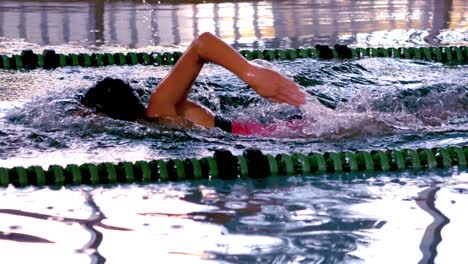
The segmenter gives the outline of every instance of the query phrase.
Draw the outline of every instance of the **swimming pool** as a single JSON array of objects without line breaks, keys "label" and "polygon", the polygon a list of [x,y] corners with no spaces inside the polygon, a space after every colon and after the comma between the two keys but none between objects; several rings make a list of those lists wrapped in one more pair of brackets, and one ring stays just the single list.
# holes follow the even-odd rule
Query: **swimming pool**
[{"label": "swimming pool", "polygon": [[[31,262],[114,263],[168,261],[231,263],[415,263],[453,263],[462,259],[464,250],[458,239],[466,236],[466,216],[461,213],[468,203],[466,170],[455,167],[449,170],[373,174],[277,177],[256,180],[208,181],[140,185],[135,184],[105,187],[41,188],[1,188],[0,245],[3,261],[16,263]],[[275,67],[296,80],[307,91],[335,103],[343,116],[299,133],[287,131],[272,138],[233,136],[220,131],[176,131],[161,127],[150,128],[94,115],[83,117],[72,114],[81,108],[76,99],[82,91],[105,76],[122,77],[132,82],[145,97],[170,68],[139,66],[88,68],[65,67],[52,71],[2,71],[0,82],[0,167],[98,162],[109,162],[208,156],[221,147],[237,154],[250,147],[257,147],[266,153],[359,150],[455,146],[465,146],[467,141],[467,95],[468,73],[466,66],[446,66],[438,63],[396,59],[369,58],[355,61],[325,61],[312,59],[274,62]],[[339,42],[361,46],[392,46],[467,45],[466,4],[462,1],[416,1],[362,2],[358,5],[344,1],[317,2],[311,1],[283,1],[160,4],[116,1],[108,4],[102,1],[50,2],[1,2],[0,52],[11,54],[28,47],[37,50],[52,47],[61,52],[141,50],[182,50],[198,31],[212,30],[239,48],[293,48],[319,42],[328,43]],[[216,66],[208,66],[196,82],[192,98],[229,117],[254,118],[267,122],[294,115],[296,110],[259,99],[231,74]],[[365,131],[337,136],[332,132],[343,127],[352,130],[372,125],[371,120],[391,124],[391,131],[375,126]],[[376,19],[362,15],[378,11]]]}]

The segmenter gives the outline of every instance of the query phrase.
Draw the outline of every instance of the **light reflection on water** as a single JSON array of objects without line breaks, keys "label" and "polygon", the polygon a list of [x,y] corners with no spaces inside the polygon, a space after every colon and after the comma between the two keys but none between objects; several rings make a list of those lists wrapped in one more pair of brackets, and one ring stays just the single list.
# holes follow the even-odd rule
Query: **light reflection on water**
[{"label": "light reflection on water", "polygon": [[[468,219],[462,212],[467,205],[468,174],[440,171],[415,175],[408,173],[399,176],[380,174],[376,178],[362,179],[346,177],[342,180],[307,177],[270,178],[263,180],[222,181],[149,185],[144,186],[130,185],[107,188],[43,189],[3,189],[0,205],[0,247],[11,249],[2,253],[2,262],[24,263],[31,261],[58,263],[65,258],[72,263],[89,263],[91,258],[100,264],[104,259],[109,263],[186,261],[192,263],[282,263],[303,261],[307,263],[396,263],[415,263],[422,259],[421,245],[430,243],[432,237],[442,234],[443,239],[436,251],[422,251],[426,257],[436,256],[437,263],[451,263],[462,258],[464,252],[457,238],[467,236],[464,225]],[[432,212],[418,209],[437,196],[436,207],[450,219],[448,225],[433,222]],[[432,197],[423,194],[432,188],[440,188]],[[22,246],[13,246],[19,242]],[[446,174],[447,178],[438,176]]]},{"label": "light reflection on water", "polygon": [[330,1],[299,0],[291,1],[216,2],[186,3],[159,3],[155,1],[137,1],[129,2],[96,0],[67,2],[59,1],[0,1],[0,53],[11,53],[27,48],[41,49],[45,46],[55,46],[59,51],[72,52],[85,47],[106,50],[119,50],[120,46],[133,48],[154,49],[187,46],[193,38],[205,31],[213,32],[237,48],[282,48],[314,45],[318,43],[331,44],[338,42],[363,46],[408,46],[439,45],[467,45],[468,21],[467,13],[468,7],[467,2],[462,0],[427,1],[417,0],[393,1],[348,1],[344,0]]}]

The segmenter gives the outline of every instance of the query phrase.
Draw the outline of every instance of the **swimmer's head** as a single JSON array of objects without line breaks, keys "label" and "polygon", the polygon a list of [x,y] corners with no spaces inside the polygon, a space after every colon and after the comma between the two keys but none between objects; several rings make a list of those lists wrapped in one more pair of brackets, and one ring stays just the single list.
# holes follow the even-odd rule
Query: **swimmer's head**
[{"label": "swimmer's head", "polygon": [[104,80],[100,81],[86,92],[81,100],[82,104],[88,107],[93,108],[97,111],[105,114],[112,118],[129,121],[134,121],[141,118],[144,118],[145,114],[145,107],[136,93],[129,84],[119,79],[105,78]]}]

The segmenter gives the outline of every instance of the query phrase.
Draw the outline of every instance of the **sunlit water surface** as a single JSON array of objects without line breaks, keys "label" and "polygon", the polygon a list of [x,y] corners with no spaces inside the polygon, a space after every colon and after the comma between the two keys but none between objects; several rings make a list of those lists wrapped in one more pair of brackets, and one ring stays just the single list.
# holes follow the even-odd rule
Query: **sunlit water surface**
[{"label": "sunlit water surface", "polygon": [[[148,263],[173,261],[192,263],[459,263],[464,259],[463,238],[468,236],[465,209],[468,205],[468,175],[465,168],[416,172],[269,178],[261,180],[206,181],[163,184],[98,187],[0,189],[0,246],[2,263]],[[293,62],[274,62],[273,67],[297,81],[307,92],[336,109],[332,112],[312,100],[301,110],[307,125],[300,130],[278,129],[272,137],[242,137],[215,130],[175,130],[159,125],[152,127],[110,119],[83,108],[78,101],[80,95],[97,81],[108,76],[123,78],[136,87],[144,100],[169,69],[164,67],[108,67],[96,69],[64,68],[53,71],[0,72],[0,167],[59,164],[128,161],[205,156],[222,147],[240,155],[246,148],[257,147],[266,153],[359,150],[453,146],[466,146],[468,137],[468,71],[466,66],[450,67],[435,63],[388,59],[365,59],[357,61],[332,61],[300,60]],[[285,48],[337,42],[363,46],[467,45],[466,3],[462,1],[358,1],[335,1],[331,3],[308,1],[273,1],[190,4],[88,1],[61,2],[43,1],[1,1],[0,6],[0,53],[19,53],[23,48],[43,49],[51,46],[60,52],[148,50],[181,50],[201,31],[213,31],[237,48]],[[209,65],[203,71],[190,96],[222,116],[269,123],[282,121],[299,114],[298,109],[270,103],[260,98],[234,76],[220,67]]]},{"label": "sunlit water surface", "polygon": [[468,204],[466,197],[468,190],[468,173],[436,171],[429,173],[380,174],[355,177],[281,177],[262,180],[206,181],[173,184],[129,185],[106,188],[81,187],[57,190],[30,188],[16,190],[12,187],[1,192],[0,247],[4,249],[1,258],[6,263],[104,263],[130,263],[178,262],[194,263],[419,263],[450,263],[455,263],[464,258],[463,238],[468,234],[465,224],[468,219],[463,212]]}]

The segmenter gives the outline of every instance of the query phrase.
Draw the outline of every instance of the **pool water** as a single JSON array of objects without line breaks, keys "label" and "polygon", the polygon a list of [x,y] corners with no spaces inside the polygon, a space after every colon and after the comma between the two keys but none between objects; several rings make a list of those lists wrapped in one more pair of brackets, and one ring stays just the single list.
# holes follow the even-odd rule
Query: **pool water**
[{"label": "pool water", "polygon": [[[263,151],[272,153],[324,151],[339,151],[353,149],[366,150],[392,148],[440,147],[450,145],[463,146],[466,142],[468,74],[465,67],[448,67],[441,64],[379,58],[344,62],[317,61],[310,59],[291,62],[275,62],[274,67],[293,78],[308,93],[317,95],[336,107],[334,116],[325,118],[314,113],[315,107],[306,105],[303,113],[306,126],[299,130],[281,128],[271,137],[242,137],[226,133],[216,129],[209,130],[197,129],[190,130],[172,129],[159,125],[153,127],[111,119],[87,110],[78,101],[84,90],[106,76],[123,77],[135,87],[146,102],[153,88],[168,71],[168,67],[155,68],[142,66],[112,67],[95,69],[77,68],[66,68],[49,71],[5,72],[1,87],[18,87],[6,90],[2,96],[6,97],[1,112],[2,135],[3,140],[0,167],[78,163],[128,160],[133,161],[180,157],[199,157],[211,155],[215,149],[222,148],[238,154],[247,148],[256,147]],[[213,111],[226,117],[244,120],[258,120],[265,123],[277,123],[301,112],[297,108],[271,103],[257,95],[235,76],[218,66],[209,65],[203,70],[189,97],[200,102]],[[82,111],[87,111],[88,115],[82,116]]]},{"label": "pool water", "polygon": [[465,226],[467,218],[463,212],[467,205],[467,173],[438,171],[423,174],[407,173],[396,175],[380,174],[367,178],[280,177],[249,181],[245,180],[120,186],[109,188],[80,187],[57,190],[27,188],[19,190],[10,188],[3,191],[1,201],[2,259],[8,263],[26,263],[33,260],[42,263],[61,263],[65,260],[71,263],[103,263],[104,259],[109,263],[149,263],[158,262],[219,263],[353,263],[414,263],[435,258],[437,263],[452,263],[464,258],[462,238],[468,235]]},{"label": "pool water", "polygon": [[[68,188],[0,188],[0,260],[4,263],[148,263],[173,261],[195,263],[457,263],[464,259],[463,238],[467,236],[465,208],[468,204],[468,174],[465,168],[454,167],[449,170],[417,171],[312,176],[274,177],[258,180],[210,181]],[[335,108],[333,117],[324,119],[311,104],[302,109],[307,125],[298,132],[280,128],[273,137],[245,137],[228,134],[216,129],[180,130],[159,125],[149,126],[114,120],[84,109],[79,102],[80,95],[97,81],[107,76],[123,78],[133,85],[144,100],[170,68],[141,66],[109,67],[93,69],[68,67],[50,71],[0,71],[0,167],[58,164],[129,161],[207,156],[222,148],[238,154],[253,146],[267,153],[313,152],[456,146],[466,146],[468,139],[468,71],[466,66],[448,66],[437,63],[396,59],[373,58],[353,61],[320,61],[311,59],[273,62],[273,67],[293,79],[307,92]],[[58,52],[149,50],[182,50],[196,34],[210,29],[237,48],[285,48],[337,42],[360,46],[467,45],[467,4],[462,1],[358,1],[280,1],[202,3],[177,3],[81,1],[68,2],[54,1],[1,1],[0,6],[0,53],[18,53],[27,47],[38,51],[53,46]],[[220,67],[208,64],[195,83],[190,98],[229,118],[254,119],[266,123],[279,122],[299,113],[298,109],[268,102],[260,98],[233,75]]]}]

